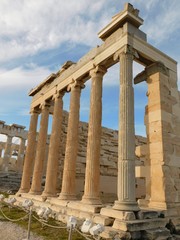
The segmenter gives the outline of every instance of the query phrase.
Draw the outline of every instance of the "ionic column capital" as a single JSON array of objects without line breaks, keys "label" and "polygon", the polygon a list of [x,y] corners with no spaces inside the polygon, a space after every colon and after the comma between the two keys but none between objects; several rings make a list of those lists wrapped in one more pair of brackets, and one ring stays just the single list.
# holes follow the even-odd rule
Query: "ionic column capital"
[{"label": "ionic column capital", "polygon": [[89,76],[90,74],[91,78],[97,76],[98,75],[102,77],[107,71],[107,70],[104,66],[98,65],[99,66],[94,66],[94,68],[89,71]]},{"label": "ionic column capital", "polygon": [[126,56],[129,58],[132,58],[132,60],[135,58],[139,58],[139,56],[137,52],[133,47],[129,45],[125,45],[125,46],[115,53],[113,57],[114,61],[120,60],[121,57]]},{"label": "ionic column capital", "polygon": [[63,97],[66,91],[64,90],[60,90],[62,91],[56,91],[54,95],[53,94],[52,99],[53,101],[60,98],[64,98]]},{"label": "ionic column capital", "polygon": [[80,90],[84,88],[85,88],[85,84],[81,81],[79,81],[72,79],[72,81],[67,87],[67,91],[70,92],[71,90],[77,88],[75,89],[80,89]]},{"label": "ionic column capital", "polygon": [[31,109],[30,110],[30,114],[39,114],[40,113],[40,109],[36,107]]},{"label": "ionic column capital", "polygon": [[44,101],[44,102],[40,104],[40,108],[41,110],[45,109],[49,109],[51,105],[50,102]]}]

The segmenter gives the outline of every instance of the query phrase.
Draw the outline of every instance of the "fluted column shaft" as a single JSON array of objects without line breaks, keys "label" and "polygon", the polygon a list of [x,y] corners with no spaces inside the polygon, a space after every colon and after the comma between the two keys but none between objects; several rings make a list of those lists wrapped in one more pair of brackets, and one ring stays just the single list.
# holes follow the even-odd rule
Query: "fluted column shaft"
[{"label": "fluted column shaft", "polygon": [[87,155],[86,164],[85,183],[84,194],[82,200],[82,202],[89,204],[101,204],[99,193],[100,175],[100,158],[101,136],[101,132],[102,110],[102,85],[103,75],[104,75],[106,71],[103,67],[97,67],[89,72],[92,80],[91,90],[90,105],[90,110],[89,125],[88,132]]},{"label": "fluted column shaft", "polygon": [[120,101],[119,124],[118,150],[118,201],[115,201],[114,209],[133,211],[139,210],[135,198],[135,141],[134,118],[134,91],[132,83],[133,75],[133,54],[127,47],[120,55]]},{"label": "fluted column shaft", "polygon": [[62,200],[70,200],[75,199],[76,191],[75,180],[76,182],[76,163],[78,147],[78,142],[79,120],[80,99],[81,89],[85,85],[80,82],[75,81],[74,83],[73,83],[69,86],[71,90],[70,105],[70,109],[68,121],[68,128],[67,133],[66,148],[65,153],[64,168],[63,172],[62,189],[59,198]]},{"label": "fluted column shaft", "polygon": [[9,135],[7,136],[7,140],[4,153],[3,163],[2,167],[3,171],[6,171],[7,173],[8,169],[9,161],[11,157],[11,153],[12,139],[13,137]]},{"label": "fluted column shaft", "polygon": [[35,155],[36,143],[37,125],[39,112],[38,112],[35,110],[34,109],[31,113],[30,125],[28,133],[28,141],[26,149],[24,164],[23,169],[21,184],[21,186],[18,192],[19,193],[25,193],[29,192],[30,188],[30,182],[32,174],[32,171],[34,163]]},{"label": "fluted column shaft", "polygon": [[22,172],[23,164],[24,155],[25,147],[25,139],[21,138],[20,141],[19,150],[18,151],[17,166],[17,171],[21,173]]},{"label": "fluted column shaft", "polygon": [[53,98],[54,102],[54,106],[53,119],[51,136],[50,141],[48,159],[46,175],[46,178],[45,189],[43,193],[43,196],[56,196],[57,183],[58,171],[58,161],[60,156],[59,151],[60,153],[61,141],[61,137],[63,114],[63,102],[62,98],[64,94],[64,92],[59,92],[58,94],[57,92]]},{"label": "fluted column shaft", "polygon": [[49,111],[50,105],[46,103],[43,103],[41,107],[42,109],[41,117],[39,134],[38,139],[37,147],[36,152],[35,162],[33,174],[32,183],[30,191],[31,194],[40,194],[41,192],[41,186],[43,171],[43,166],[46,156],[46,150],[47,132],[48,127]]}]

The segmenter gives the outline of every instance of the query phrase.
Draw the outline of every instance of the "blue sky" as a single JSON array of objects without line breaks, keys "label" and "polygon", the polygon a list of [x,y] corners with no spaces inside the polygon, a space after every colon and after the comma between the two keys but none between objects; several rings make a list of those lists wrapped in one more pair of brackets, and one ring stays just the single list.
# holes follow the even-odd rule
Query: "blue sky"
[{"label": "blue sky", "polygon": [[[0,111],[0,120],[4,121],[8,124],[17,123],[29,127],[29,112],[31,99],[28,95],[28,92],[46,78],[50,73],[58,71],[63,63],[69,60],[76,61],[80,58],[92,48],[102,43],[97,34],[111,19],[111,17],[123,9],[125,1],[121,0],[66,0],[0,0],[0,88],[0,100],[1,104]],[[145,20],[141,30],[147,33],[148,42],[179,62],[180,62],[180,46],[179,42],[180,36],[180,0],[150,0],[146,1],[142,0],[130,0],[134,7],[140,10],[140,16]],[[104,79],[103,96],[103,126],[115,129],[118,129],[118,109],[119,87],[119,66],[116,65],[109,69]],[[135,108],[136,134],[145,135],[144,120],[144,109],[147,100],[146,95],[146,84],[142,83],[135,86]],[[82,92],[81,103],[81,120],[88,121],[89,111],[90,81]],[[69,96],[67,93],[64,99],[64,109],[68,111],[69,105]],[[141,65],[134,64],[134,76],[144,68]],[[180,71],[180,67],[178,65],[178,75]]]}]

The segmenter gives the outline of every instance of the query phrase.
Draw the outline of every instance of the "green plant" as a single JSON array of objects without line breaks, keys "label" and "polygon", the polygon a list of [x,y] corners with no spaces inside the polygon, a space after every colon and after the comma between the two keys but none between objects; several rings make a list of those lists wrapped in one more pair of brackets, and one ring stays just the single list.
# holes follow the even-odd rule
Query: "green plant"
[{"label": "green plant", "polygon": [[[67,240],[68,238],[68,233],[67,229],[57,229],[51,228],[47,226],[43,226],[43,224],[42,224],[33,217],[32,216],[31,227],[31,231],[36,234],[43,237],[44,240]],[[15,207],[9,208],[7,204],[1,203],[3,212],[8,218],[13,219],[18,219],[24,217],[27,213],[22,210],[22,209]],[[57,226],[66,227],[66,225],[62,223],[50,218],[48,221],[49,226],[50,225]],[[16,223],[25,229],[27,229],[28,225],[28,215],[26,218],[22,220]],[[84,240],[85,238],[81,236],[81,235],[74,231],[73,230],[72,239],[73,240]],[[3,218],[3,216],[1,212],[0,213],[1,221],[8,221],[7,219]],[[34,212],[33,214],[37,219],[37,216]]]}]

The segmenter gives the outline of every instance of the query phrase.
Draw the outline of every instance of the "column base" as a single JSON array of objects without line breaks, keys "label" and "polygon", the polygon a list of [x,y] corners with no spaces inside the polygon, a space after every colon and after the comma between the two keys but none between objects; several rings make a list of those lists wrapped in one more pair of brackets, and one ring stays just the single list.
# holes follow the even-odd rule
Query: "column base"
[{"label": "column base", "polygon": [[100,199],[101,198],[94,198],[83,196],[81,202],[81,203],[91,205],[102,205],[102,203]]},{"label": "column base", "polygon": [[59,197],[58,198],[59,200],[72,201],[77,200],[76,196],[75,195],[75,194],[70,195],[72,194],[68,194],[60,193]]},{"label": "column base", "polygon": [[42,193],[42,191],[39,191],[31,190],[30,189],[29,194],[34,195],[41,195]]},{"label": "column base", "polygon": [[20,195],[24,193],[28,193],[30,189],[26,188],[22,189],[24,188],[20,188],[16,194],[17,196]]},{"label": "column base", "polygon": [[139,211],[140,209],[137,203],[138,202],[125,202],[115,201],[113,208],[114,209],[124,211]]},{"label": "column base", "polygon": [[44,191],[43,192],[41,196],[44,197],[57,197],[57,193],[53,193]]}]

